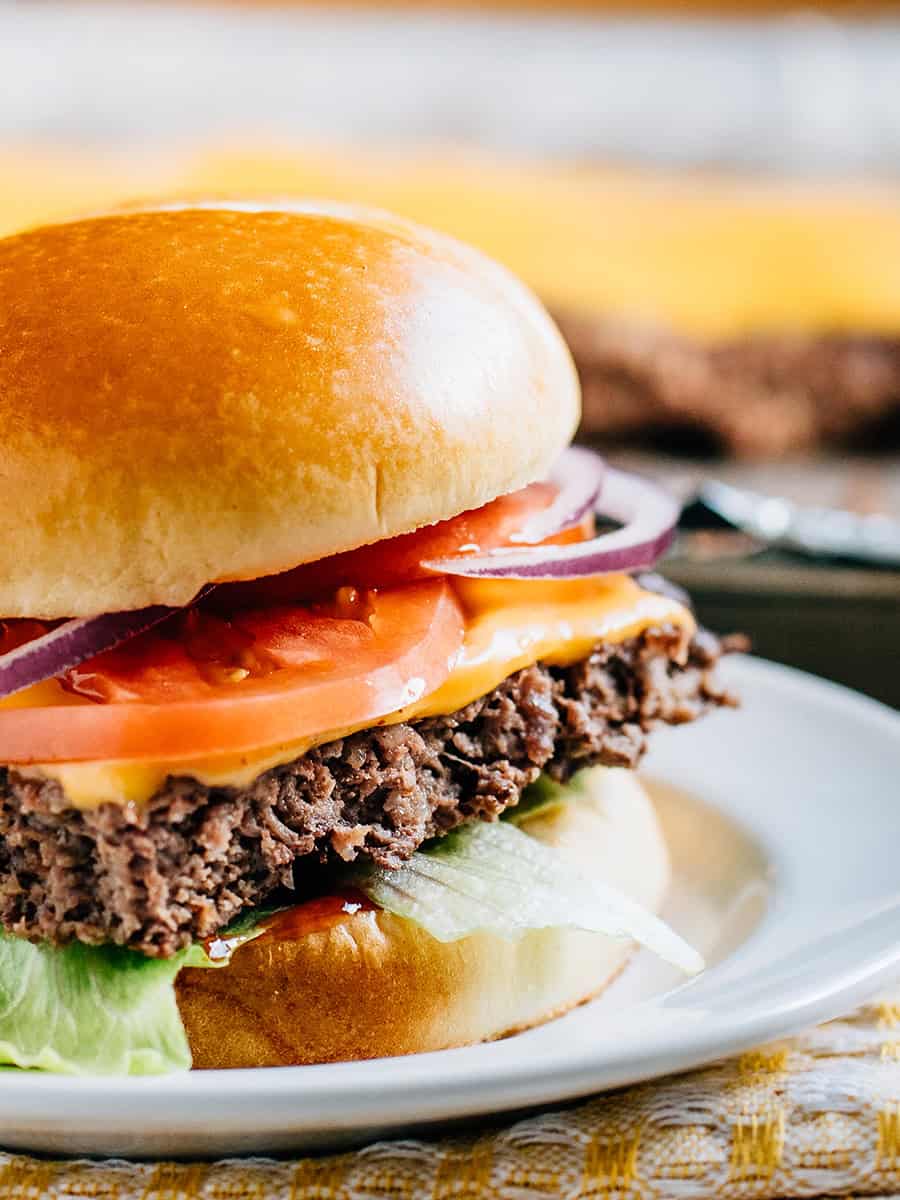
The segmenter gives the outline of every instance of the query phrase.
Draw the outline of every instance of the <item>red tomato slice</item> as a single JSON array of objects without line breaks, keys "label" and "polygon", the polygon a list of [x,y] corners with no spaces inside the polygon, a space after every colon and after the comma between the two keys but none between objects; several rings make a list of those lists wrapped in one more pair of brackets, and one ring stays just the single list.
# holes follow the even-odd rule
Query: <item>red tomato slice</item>
[{"label": "red tomato slice", "polygon": [[[434,577],[422,564],[427,561],[463,554],[473,554],[506,545],[531,516],[546,509],[557,495],[557,489],[550,483],[535,483],[519,491],[503,496],[484,506],[443,522],[403,535],[297,567],[281,574],[247,582],[219,586],[212,598],[213,605],[237,606],[297,602],[297,598],[328,593],[342,586],[373,587],[394,587],[413,580]],[[593,534],[580,523],[548,540],[556,542],[579,540]]]},{"label": "red tomato slice", "polygon": [[0,655],[4,655],[19,647],[47,633],[56,623],[46,622],[25,618],[16,618],[0,621]]},{"label": "red tomato slice", "polygon": [[0,761],[7,763],[50,762],[108,759],[187,759],[261,748],[373,723],[436,689],[447,678],[461,647],[464,630],[463,616],[449,584],[441,580],[360,596],[340,596],[336,605],[316,608],[286,607],[241,613],[228,623],[207,613],[192,611],[70,671],[64,685],[86,703],[0,708]]}]

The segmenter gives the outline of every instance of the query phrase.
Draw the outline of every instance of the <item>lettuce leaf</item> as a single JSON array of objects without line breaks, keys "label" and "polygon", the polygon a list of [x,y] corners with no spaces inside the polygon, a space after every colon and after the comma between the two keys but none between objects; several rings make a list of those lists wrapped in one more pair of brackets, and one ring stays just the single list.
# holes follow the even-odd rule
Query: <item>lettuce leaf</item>
[{"label": "lettuce leaf", "polygon": [[149,959],[139,953],[112,946],[92,947],[74,943],[62,948],[36,944],[5,934],[0,937],[0,1063],[61,1073],[122,1074],[153,1074],[188,1069],[192,1061],[176,1002],[173,983],[186,958],[185,952],[168,960]]},{"label": "lettuce leaf", "polygon": [[139,953],[115,946],[93,947],[74,942],[64,947],[34,944],[8,934],[0,934],[0,1065],[72,1074],[158,1074],[190,1069],[191,1054],[177,1005],[174,982],[184,966],[208,968],[226,966],[235,949],[262,933],[264,920],[275,910],[256,910],[241,917],[208,948],[198,943],[170,959],[150,959]]},{"label": "lettuce leaf", "polygon": [[519,827],[538,815],[543,815],[556,808],[578,799],[590,789],[590,779],[599,768],[580,770],[566,785],[555,782],[546,775],[540,775],[536,781],[525,788],[517,805],[507,808],[501,815],[500,819]]},{"label": "lettuce leaf", "polygon": [[570,859],[509,823],[465,825],[412,857],[398,869],[362,868],[355,872],[354,883],[384,910],[418,923],[439,941],[450,942],[481,931],[515,939],[529,931],[554,927],[583,930],[637,942],[691,975],[703,969],[703,958],[656,916],[618,890],[580,873]]}]

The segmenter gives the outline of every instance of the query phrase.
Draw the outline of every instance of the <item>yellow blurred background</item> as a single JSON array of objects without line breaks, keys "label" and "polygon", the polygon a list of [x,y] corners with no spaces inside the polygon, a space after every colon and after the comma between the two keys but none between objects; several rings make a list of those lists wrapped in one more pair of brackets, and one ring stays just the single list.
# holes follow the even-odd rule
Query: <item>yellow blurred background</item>
[{"label": "yellow blurred background", "polygon": [[554,307],[663,323],[683,332],[718,337],[768,330],[842,330],[887,333],[900,331],[900,187],[884,184],[761,181],[711,173],[675,174],[659,171],[529,162],[455,151],[409,153],[348,151],[239,144],[143,155],[0,149],[0,232],[155,195],[316,195],[388,208],[447,231],[486,250],[520,274]]}]

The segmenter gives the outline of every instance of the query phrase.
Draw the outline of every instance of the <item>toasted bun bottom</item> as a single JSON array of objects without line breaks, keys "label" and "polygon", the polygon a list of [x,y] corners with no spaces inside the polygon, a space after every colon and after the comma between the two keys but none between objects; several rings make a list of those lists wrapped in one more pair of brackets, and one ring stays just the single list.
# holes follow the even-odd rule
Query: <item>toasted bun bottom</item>
[{"label": "toasted bun bottom", "polygon": [[[483,933],[452,943],[440,943],[414,923],[379,910],[344,913],[336,903],[334,919],[293,937],[267,934],[237,951],[228,967],[217,970],[184,969],[178,981],[178,1000],[197,1068],[221,1068],[292,1065],[390,1056],[449,1048],[497,1038],[549,1020],[597,994],[623,965],[632,946],[600,935],[551,929],[532,932],[514,941]],[[587,796],[537,814],[523,828],[572,858],[576,864],[657,911],[669,882],[668,856],[652,805],[634,775],[626,770],[593,771]]]}]

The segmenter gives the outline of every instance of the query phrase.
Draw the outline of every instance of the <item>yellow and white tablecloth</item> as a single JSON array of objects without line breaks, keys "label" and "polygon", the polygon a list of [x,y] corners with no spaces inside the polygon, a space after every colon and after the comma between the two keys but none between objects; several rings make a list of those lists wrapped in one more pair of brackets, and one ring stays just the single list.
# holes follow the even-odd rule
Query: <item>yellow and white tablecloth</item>
[{"label": "yellow and white tablecloth", "polygon": [[0,1199],[5,1200],[281,1200],[540,1200],[599,1198],[673,1200],[871,1195],[900,1194],[900,989],[843,1019],[700,1071],[637,1086],[479,1133],[442,1138],[385,1142],[333,1156],[276,1161],[255,1159],[200,1163],[59,1162],[0,1154]]}]

